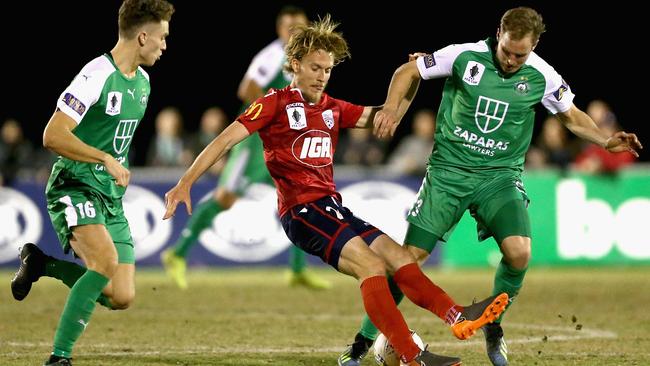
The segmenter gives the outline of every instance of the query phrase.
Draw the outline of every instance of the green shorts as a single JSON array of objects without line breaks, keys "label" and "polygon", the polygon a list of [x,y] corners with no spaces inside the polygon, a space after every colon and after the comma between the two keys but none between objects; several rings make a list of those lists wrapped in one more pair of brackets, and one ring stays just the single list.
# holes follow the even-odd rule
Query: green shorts
[{"label": "green shorts", "polygon": [[505,238],[512,235],[531,237],[530,221],[527,209],[529,201],[519,174],[502,172],[478,175],[467,175],[439,168],[429,167],[415,202],[407,217],[409,223],[405,243],[431,252],[438,240],[446,242],[467,209],[477,223],[478,240],[482,241],[492,236],[498,244]]},{"label": "green shorts", "polygon": [[112,239],[118,254],[118,262],[125,264],[135,264],[134,246],[128,222],[124,214],[121,200],[117,199],[110,200],[93,191],[91,187],[75,186],[74,189],[62,187],[50,188],[46,193],[48,203],[47,207],[53,226],[65,253],[69,252],[71,248],[69,240],[72,233],[72,227],[91,224],[100,224],[106,227]]},{"label": "green shorts", "polygon": [[254,183],[263,183],[274,186],[273,181],[267,168],[264,160],[262,140],[256,132],[235,146],[231,151],[228,160],[219,180],[219,186],[237,194],[243,196],[248,187]]}]

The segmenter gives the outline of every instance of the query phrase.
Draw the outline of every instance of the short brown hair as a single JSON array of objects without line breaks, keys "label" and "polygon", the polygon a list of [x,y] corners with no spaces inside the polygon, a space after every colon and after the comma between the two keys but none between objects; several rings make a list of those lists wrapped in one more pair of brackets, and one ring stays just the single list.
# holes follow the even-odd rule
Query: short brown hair
[{"label": "short brown hair", "polygon": [[297,25],[285,49],[288,63],[284,65],[287,71],[292,72],[290,65],[292,59],[300,60],[310,53],[321,49],[332,54],[335,66],[346,58],[350,57],[349,47],[341,32],[335,32],[336,28],[339,24],[332,21],[331,17],[328,13],[323,19],[320,19],[311,25]]},{"label": "short brown hair", "polygon": [[500,28],[500,33],[509,33],[512,38],[516,40],[519,40],[531,33],[534,41],[537,41],[541,35],[546,29],[541,15],[533,9],[528,7],[516,7],[505,12],[501,19]]},{"label": "short brown hair", "polygon": [[135,29],[142,25],[151,22],[159,22],[163,20],[170,21],[171,17],[175,10],[174,6],[165,0],[125,0],[122,4],[119,10],[118,26],[120,35],[130,39],[136,35]]},{"label": "short brown hair", "polygon": [[279,25],[281,22],[283,17],[289,15],[287,16],[292,16],[294,17],[299,16],[303,16],[307,19],[307,15],[303,9],[299,7],[291,5],[285,5],[279,12],[276,18],[276,25]]}]

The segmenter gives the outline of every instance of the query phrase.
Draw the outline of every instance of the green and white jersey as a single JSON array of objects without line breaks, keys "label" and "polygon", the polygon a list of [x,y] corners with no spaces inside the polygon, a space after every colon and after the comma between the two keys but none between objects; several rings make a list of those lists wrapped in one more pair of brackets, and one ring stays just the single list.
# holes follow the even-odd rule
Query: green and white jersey
[{"label": "green and white jersey", "polygon": [[[256,54],[248,68],[246,73],[246,77],[252,80],[266,93],[270,88],[281,89],[290,84],[293,76],[283,70],[283,66],[286,60],[284,45],[281,39],[276,39]],[[263,144],[258,134],[254,133],[253,135],[236,145],[233,149],[230,154],[231,159],[242,159],[241,154],[256,154],[262,157],[263,151]],[[245,169],[247,165],[254,164],[253,169],[266,169],[265,163],[263,159],[251,158],[246,157],[243,161],[247,162],[241,167]],[[243,104],[238,114],[243,113],[248,108],[248,104]],[[245,176],[250,176],[246,172]]]},{"label": "green and white jersey", "polygon": [[[128,168],[128,154],[133,135],[145,112],[150,94],[149,76],[142,68],[138,68],[133,78],[127,78],[116,66],[110,54],[105,54],[87,63],[61,95],[57,103],[57,108],[78,123],[72,132],[83,142],[111,155]],[[54,184],[53,179],[57,177],[67,184],[82,185],[89,186],[105,197],[116,199],[122,198],[126,187],[118,187],[111,175],[107,173],[103,164],[81,162],[59,157],[53,168],[48,189]]]},{"label": "green and white jersey", "polygon": [[254,81],[265,92],[270,88],[283,88],[291,82],[292,75],[283,71],[283,65],[286,59],[284,49],[284,45],[280,39],[276,39],[256,54],[248,68],[245,76]]},{"label": "green and white jersey", "polygon": [[498,66],[495,53],[496,39],[488,39],[475,43],[451,45],[435,52],[417,59],[417,66],[423,79],[446,77],[441,103],[438,113],[434,148],[429,160],[429,164],[469,172],[503,170],[522,171],[526,153],[532,137],[535,111],[535,105],[541,102],[550,113],[565,112],[571,107],[574,95],[558,73],[535,53],[531,53],[526,63],[515,73],[505,76]]}]

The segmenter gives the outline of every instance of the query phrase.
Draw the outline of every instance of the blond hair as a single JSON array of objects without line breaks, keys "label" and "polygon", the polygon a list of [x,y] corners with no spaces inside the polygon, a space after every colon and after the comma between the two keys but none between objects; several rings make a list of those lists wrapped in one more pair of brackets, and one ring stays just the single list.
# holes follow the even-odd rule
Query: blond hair
[{"label": "blond hair", "polygon": [[326,16],[310,25],[296,25],[292,34],[285,48],[285,52],[287,57],[287,63],[283,66],[288,72],[292,72],[290,64],[291,60],[296,59],[300,61],[307,55],[318,50],[323,50],[331,54],[336,65],[351,56],[349,50],[346,40],[343,37],[342,33],[334,31],[339,24],[333,21],[328,13]]}]

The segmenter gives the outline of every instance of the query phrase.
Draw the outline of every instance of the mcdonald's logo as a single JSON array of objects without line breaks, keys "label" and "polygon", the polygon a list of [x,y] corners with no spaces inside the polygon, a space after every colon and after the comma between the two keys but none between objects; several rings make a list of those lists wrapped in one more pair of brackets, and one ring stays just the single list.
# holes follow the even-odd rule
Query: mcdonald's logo
[{"label": "mcdonald's logo", "polygon": [[254,115],[249,119],[252,121],[258,118],[259,114],[261,113],[263,109],[263,105],[261,103],[253,102],[249,107],[245,114],[247,117],[251,115]]}]

